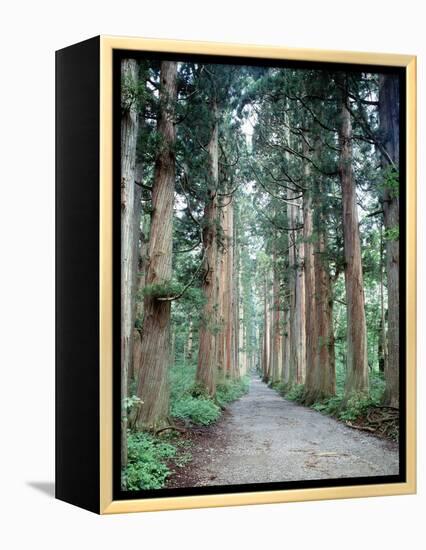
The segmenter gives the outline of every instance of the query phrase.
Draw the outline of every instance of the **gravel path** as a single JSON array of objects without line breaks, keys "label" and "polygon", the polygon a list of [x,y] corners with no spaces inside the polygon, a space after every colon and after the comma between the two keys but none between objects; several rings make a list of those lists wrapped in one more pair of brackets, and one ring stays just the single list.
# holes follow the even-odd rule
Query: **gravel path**
[{"label": "gravel path", "polygon": [[284,399],[257,378],[252,378],[249,393],[229,406],[220,421],[197,438],[192,453],[194,458],[191,463],[171,477],[168,487],[220,485],[369,476],[398,474],[398,445],[378,438],[365,432],[354,430],[332,418]]}]

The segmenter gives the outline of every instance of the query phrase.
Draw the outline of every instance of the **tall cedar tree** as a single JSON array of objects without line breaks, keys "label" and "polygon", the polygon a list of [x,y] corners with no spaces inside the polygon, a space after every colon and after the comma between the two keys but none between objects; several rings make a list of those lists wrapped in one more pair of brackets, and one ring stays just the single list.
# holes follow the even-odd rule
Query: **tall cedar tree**
[{"label": "tall cedar tree", "polygon": [[176,138],[175,115],[177,92],[177,62],[162,61],[160,72],[160,103],[157,129],[160,141],[156,158],[152,194],[152,211],[146,271],[146,289],[150,288],[152,292],[146,292],[144,302],[144,314],[137,395],[142,402],[137,412],[136,425],[137,429],[157,430],[168,425],[169,405],[169,389],[168,370],[170,359],[170,336],[171,302],[163,299],[156,294],[155,289],[171,282],[172,273],[172,255],[173,211],[175,184],[175,142]]}]

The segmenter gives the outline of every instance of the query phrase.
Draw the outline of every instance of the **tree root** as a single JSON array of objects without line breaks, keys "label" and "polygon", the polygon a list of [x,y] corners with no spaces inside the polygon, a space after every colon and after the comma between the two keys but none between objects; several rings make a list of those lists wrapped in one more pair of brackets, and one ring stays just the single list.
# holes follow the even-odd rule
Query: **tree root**
[{"label": "tree root", "polygon": [[364,415],[360,416],[355,420],[356,425],[349,421],[345,424],[352,428],[373,433],[378,436],[385,437],[389,439],[396,440],[398,439],[399,424],[399,410],[393,407],[383,406],[375,406],[369,408]]},{"label": "tree root", "polygon": [[173,430],[177,431],[181,433],[185,433],[188,431],[184,428],[180,428],[176,426],[172,425],[171,425],[159,429],[154,432],[155,435],[157,435],[165,431],[169,430]]},{"label": "tree root", "polygon": [[349,420],[345,424],[350,427],[354,429],[356,429],[370,432],[374,433],[376,430],[373,428],[369,426],[361,426],[352,424]]}]

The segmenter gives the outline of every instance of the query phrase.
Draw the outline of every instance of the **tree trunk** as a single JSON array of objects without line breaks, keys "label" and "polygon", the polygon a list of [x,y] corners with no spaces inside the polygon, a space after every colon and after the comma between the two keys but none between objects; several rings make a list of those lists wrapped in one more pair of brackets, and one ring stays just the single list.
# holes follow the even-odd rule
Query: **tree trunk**
[{"label": "tree trunk", "polygon": [[[146,276],[146,285],[163,285],[171,280],[172,270],[173,207],[175,182],[175,142],[176,136],[174,116],[177,91],[177,62],[162,61],[160,72],[160,111],[158,123],[158,133],[161,137],[162,145],[158,151],[155,164],[152,198],[152,213]],[[138,397],[143,401],[137,415],[136,424],[138,429],[155,430],[168,425],[169,396],[168,371],[170,356],[170,330],[171,302],[159,300],[154,294],[146,293],[144,301],[144,314],[141,357],[138,386]]]},{"label": "tree trunk", "polygon": [[380,226],[380,317],[378,345],[378,354],[379,372],[385,373],[387,369],[388,355],[387,342],[385,309],[384,292],[383,267],[383,229],[381,224]]},{"label": "tree trunk", "polygon": [[290,385],[290,337],[290,329],[291,331],[290,322],[290,310],[288,306],[285,306],[284,311],[284,324],[283,347],[283,357],[282,362],[283,366],[282,379],[285,385]]},{"label": "tree trunk", "polygon": [[232,343],[233,365],[232,375],[234,379],[238,379],[240,376],[239,364],[240,350],[240,296],[239,273],[239,264],[240,260],[239,251],[237,244],[237,226],[234,222],[234,204],[232,200],[230,217],[231,223],[230,234],[232,234],[232,263],[230,277],[231,275],[232,301],[232,308],[231,312],[232,326]]},{"label": "tree trunk", "polygon": [[150,216],[146,214],[142,216],[142,220],[140,234],[139,256],[137,270],[137,279],[136,283],[137,289],[138,299],[136,303],[136,318],[142,326],[143,320],[143,308],[144,304],[143,293],[146,281],[146,267],[148,251],[150,224]]},{"label": "tree trunk", "polygon": [[[296,268],[295,245],[296,235],[294,230],[291,230],[288,235],[288,262],[289,266],[288,271],[289,317],[288,326],[289,324],[289,355],[288,359],[289,369],[288,383],[289,387],[293,386],[296,382],[297,376],[297,355],[296,351],[297,341],[297,334],[295,321],[296,315],[295,311],[296,295]],[[295,207],[291,204],[287,204],[287,211],[288,223],[290,227],[294,227],[295,217],[293,211]]]},{"label": "tree trunk", "polygon": [[203,224],[204,272],[202,288],[205,301],[199,332],[199,349],[196,381],[208,395],[214,396],[216,389],[216,337],[218,318],[216,309],[217,303],[217,284],[216,280],[217,260],[217,198],[218,176],[218,119],[217,106],[214,104],[214,112],[215,120],[211,137],[208,145],[209,165],[208,198],[204,209]]},{"label": "tree trunk", "polygon": [[239,355],[239,372],[240,376],[244,376],[248,371],[250,359],[248,355],[248,322],[251,322],[247,318],[247,314],[245,310],[243,297],[244,298],[246,290],[242,282],[242,269],[240,268],[235,276],[238,278],[242,296],[240,297],[238,306],[239,310],[238,314],[240,321],[237,341],[237,345],[240,350]]},{"label": "tree trunk", "polygon": [[142,346],[142,337],[141,330],[134,328],[133,331],[133,376],[132,380],[129,380],[129,386],[132,381],[133,383],[139,379],[139,375],[140,361]]},{"label": "tree trunk", "polygon": [[[271,288],[271,293],[268,288],[268,297],[269,301],[268,310],[268,315],[269,337],[269,343],[268,345],[269,349],[269,353],[267,369],[267,377],[269,384],[272,379],[273,357],[274,338],[273,323],[274,320],[273,315],[273,294]],[[268,274],[268,279],[272,284],[273,288],[273,274],[271,269]]]},{"label": "tree trunk", "polygon": [[[399,408],[399,271],[400,267],[399,238],[399,104],[399,83],[398,76],[390,75],[379,75],[379,109],[381,138],[383,146],[393,163],[393,179],[398,181],[398,187],[387,182],[384,188],[383,199],[384,221],[386,240],[386,265],[388,289],[388,360],[385,375],[386,384],[384,398],[384,404]],[[389,159],[382,155],[382,166],[387,172],[388,178],[392,173],[390,166]]]},{"label": "tree trunk", "polygon": [[[123,93],[122,106],[121,133],[121,397],[122,401],[121,414],[121,462],[124,467],[127,463],[127,413],[126,400],[128,392],[128,377],[132,362],[134,311],[134,282],[133,278],[134,256],[134,187],[136,159],[136,149],[138,130],[138,107],[134,100],[131,100]],[[122,60],[121,71],[122,82],[132,86],[137,85],[138,66],[137,61],[133,59]]]},{"label": "tree trunk", "polygon": [[345,271],[345,280],[347,311],[347,365],[345,395],[347,399],[353,395],[367,393],[369,385],[368,376],[367,343],[364,290],[361,256],[360,238],[355,183],[353,178],[352,163],[352,130],[351,115],[348,109],[347,79],[342,78],[340,84],[342,89],[341,110],[341,124],[339,132],[340,155],[339,172],[342,191]]},{"label": "tree trunk", "polygon": [[219,327],[220,329],[216,335],[217,357],[217,383],[224,383],[227,373],[227,334],[229,318],[228,317],[228,301],[229,297],[228,276],[228,269],[229,259],[227,238],[228,230],[228,205],[222,206],[218,205],[218,216],[220,220],[221,229],[220,234],[224,240],[220,246],[218,242],[217,257],[217,274],[216,278],[217,284],[217,310]]},{"label": "tree trunk", "polygon": [[262,363],[263,381],[268,384],[269,380],[269,373],[270,351],[270,336],[269,315],[268,292],[267,275],[265,272],[264,285],[264,308],[263,315],[264,319],[263,334],[263,350]]},{"label": "tree trunk", "polygon": [[279,272],[277,262],[277,255],[274,247],[273,258],[273,300],[272,323],[272,340],[273,344],[272,349],[272,355],[271,382],[276,383],[280,381],[282,368],[281,340],[280,313],[280,283]]},{"label": "tree trunk", "polygon": [[315,252],[314,259],[316,290],[315,310],[317,343],[316,347],[314,391],[311,395],[312,402],[322,400],[330,397],[335,394],[335,359],[334,338],[333,315],[333,298],[332,283],[327,262],[327,258],[326,233],[322,226],[322,221],[320,217],[318,232],[318,244]]},{"label": "tree trunk", "polygon": [[290,353],[290,385],[304,383],[306,370],[306,343],[305,320],[305,282],[303,266],[304,258],[304,250],[302,246],[297,243],[300,231],[296,228],[300,225],[299,204],[295,202],[293,205],[288,205],[289,219],[289,224],[293,229],[290,233],[289,237],[290,241],[289,258],[290,284],[290,322],[291,326]]},{"label": "tree trunk", "polygon": [[[297,260],[296,281],[296,324],[298,332],[297,351],[298,358],[297,377],[297,384],[304,384],[306,375],[306,325],[305,290],[304,257],[304,250],[303,243],[296,248],[298,255]],[[301,220],[299,214],[296,218],[297,224],[299,224]],[[299,231],[298,239],[301,232]],[[301,212],[299,208],[297,212]]]},{"label": "tree trunk", "polygon": [[[233,206],[232,201],[226,207],[226,216],[227,222],[226,227],[226,231],[224,235],[226,246],[226,257],[227,255],[225,278],[226,282],[225,305],[226,312],[225,317],[225,354],[226,374],[230,377],[234,377],[235,363],[235,329],[234,308],[235,304],[233,272],[234,270],[234,249],[233,242],[234,238],[233,231]],[[224,200],[229,200],[228,198]]]},{"label": "tree trunk", "polygon": [[[142,189],[139,185],[134,185],[134,198],[133,229],[132,236],[133,244],[132,287],[132,327],[134,327],[138,312],[138,299],[137,295],[139,291],[140,274],[141,252],[142,243],[141,240],[141,221],[142,209],[141,205]],[[129,365],[128,380],[128,394],[130,397],[130,385],[135,381],[135,374],[139,366],[139,348],[135,343],[136,336],[133,329],[133,340],[134,344],[132,350],[131,361]],[[142,181],[142,163],[137,163],[135,169],[135,181]]]},{"label": "tree trunk", "polygon": [[[143,295],[143,290],[145,286],[145,276],[147,249],[148,242],[149,224],[147,221],[147,216],[142,217],[142,228],[140,231],[140,239],[138,253],[138,260],[136,270],[136,288],[135,311],[135,322],[137,321],[139,326],[142,326],[143,322],[143,306],[144,302]],[[139,378],[139,371],[141,359],[141,354],[142,330],[139,328],[134,328],[133,362],[133,375],[132,382],[137,382]]]},{"label": "tree trunk", "polygon": [[191,362],[193,355],[193,323],[191,319],[189,323],[188,336],[186,350],[186,356],[189,362],[190,360]]},{"label": "tree trunk", "polygon": [[[316,382],[317,346],[318,341],[316,311],[315,262],[313,238],[312,190],[308,189],[304,194],[303,199],[303,214],[304,226],[303,230],[304,244],[304,263],[305,285],[305,304],[306,314],[305,318],[306,328],[306,375],[304,397],[304,402],[309,405],[315,401]],[[305,162],[305,185],[312,186],[310,179],[310,168],[307,162]]]}]

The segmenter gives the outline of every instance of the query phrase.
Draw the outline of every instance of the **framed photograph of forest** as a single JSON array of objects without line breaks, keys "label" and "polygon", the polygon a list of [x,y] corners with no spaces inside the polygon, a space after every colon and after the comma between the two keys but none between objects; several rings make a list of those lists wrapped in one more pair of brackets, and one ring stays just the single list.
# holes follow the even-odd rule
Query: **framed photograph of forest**
[{"label": "framed photograph of forest", "polygon": [[[69,166],[86,190],[97,179],[96,196],[84,206],[98,205],[97,219],[81,223],[80,245],[97,248],[97,320],[97,349],[93,348],[95,367],[77,369],[74,380],[100,392],[90,406],[97,446],[85,432],[85,450],[97,454],[88,480],[98,468],[98,480],[83,506],[102,513],[414,493],[415,487],[415,56],[357,53],[106,37],[99,37],[59,52],[59,124],[85,125],[80,160]],[[98,107],[91,139],[87,118],[76,123],[66,102],[74,85],[77,99],[84,89]],[[66,178],[70,176],[59,162],[59,203],[64,215]],[[57,372],[59,391],[65,400],[66,368],[63,350]],[[74,469],[66,455],[63,419],[58,462]],[[57,497],[76,503],[70,483],[63,481]],[[84,320],[75,330],[86,336],[95,327]],[[79,298],[89,300],[89,280]],[[67,348],[66,331],[59,333],[63,349]],[[64,156],[66,135],[57,147]],[[70,423],[65,405],[59,413]],[[65,279],[66,258],[59,279]]]}]

